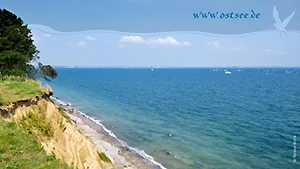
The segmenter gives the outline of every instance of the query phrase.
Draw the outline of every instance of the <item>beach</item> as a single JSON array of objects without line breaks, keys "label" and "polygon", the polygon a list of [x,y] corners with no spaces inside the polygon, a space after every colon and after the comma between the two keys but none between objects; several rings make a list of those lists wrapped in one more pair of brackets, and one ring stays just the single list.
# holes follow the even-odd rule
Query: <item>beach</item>
[{"label": "beach", "polygon": [[94,144],[97,150],[97,151],[104,152],[109,158],[112,162],[115,168],[116,169],[165,169],[162,165],[154,161],[152,157],[143,152],[142,154],[137,153],[137,150],[127,145],[116,137],[112,132],[107,130],[104,126],[85,114],[79,111],[67,104],[55,98],[50,98],[54,101],[55,105],[61,108],[69,115],[72,120],[72,124],[84,135],[90,139]]}]

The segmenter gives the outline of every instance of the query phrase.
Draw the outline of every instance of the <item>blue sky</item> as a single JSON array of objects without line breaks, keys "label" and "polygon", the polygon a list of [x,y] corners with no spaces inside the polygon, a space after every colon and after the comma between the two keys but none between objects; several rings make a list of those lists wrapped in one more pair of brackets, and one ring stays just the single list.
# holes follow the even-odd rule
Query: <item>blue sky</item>
[{"label": "blue sky", "polygon": [[145,34],[99,31],[73,32],[69,33],[59,32],[45,26],[37,25],[29,25],[33,32],[36,45],[40,51],[41,61],[46,64],[60,66],[103,67],[209,67],[242,66],[248,67],[259,66],[268,66],[300,67],[300,61],[299,55],[300,51],[299,45],[300,33],[296,32],[290,31],[287,36],[280,36],[279,32],[275,30],[271,31],[264,31],[247,35],[225,36],[215,36],[189,32]]},{"label": "blue sky", "polygon": [[[57,66],[106,67],[201,67],[246,66],[277,66],[300,67],[299,55],[300,25],[300,0],[278,0],[268,1],[254,0],[250,1],[236,0],[219,1],[215,0],[206,1],[202,0],[163,0],[113,0],[107,1],[91,0],[87,1],[77,0],[66,0],[62,1],[54,0],[46,2],[35,0],[26,1],[10,0],[1,2],[1,6],[15,13],[23,19],[25,23],[29,24],[34,34],[35,43],[40,51],[41,62]],[[233,19],[225,20],[215,19],[197,20],[192,17],[194,12],[249,12],[253,10],[261,14],[260,19]],[[281,36],[273,25],[274,21],[272,12],[275,4],[282,21],[296,9],[295,15],[287,26],[288,35]]]},{"label": "blue sky", "polygon": [[[1,8],[7,8],[23,18],[26,23],[46,25],[56,30],[61,31],[104,30],[110,30],[126,32],[143,33],[147,33],[173,31],[197,31],[215,33],[225,33],[229,34],[246,33],[254,31],[268,30],[273,29],[273,22],[272,11],[274,4],[278,9],[282,20],[288,16],[294,10],[299,10],[295,15],[292,21],[288,24],[287,29],[295,29],[300,30],[300,1],[298,0],[241,0],[105,0],[52,0],[47,2],[39,0],[7,0],[5,1],[1,0]],[[244,12],[249,12],[253,10],[261,15],[259,19],[193,19],[193,13],[202,12]]]}]

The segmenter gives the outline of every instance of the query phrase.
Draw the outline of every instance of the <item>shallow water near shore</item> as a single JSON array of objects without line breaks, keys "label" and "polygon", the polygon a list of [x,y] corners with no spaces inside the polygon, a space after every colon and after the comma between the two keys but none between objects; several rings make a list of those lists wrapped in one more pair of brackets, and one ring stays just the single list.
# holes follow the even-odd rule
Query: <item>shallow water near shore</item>
[{"label": "shallow water near shore", "polygon": [[57,97],[61,100],[69,102],[77,109],[98,120],[110,130],[114,132],[118,138],[124,141],[129,145],[145,152],[154,157],[155,161],[170,169],[206,169],[214,168],[247,169],[284,168],[295,169],[300,167],[299,162],[293,163],[293,136],[300,137],[300,70],[295,68],[283,69],[276,68],[244,69],[230,69],[232,75],[225,75],[223,70],[217,69],[153,69],[105,69],[76,69],[58,68],[59,77],[50,83]]}]

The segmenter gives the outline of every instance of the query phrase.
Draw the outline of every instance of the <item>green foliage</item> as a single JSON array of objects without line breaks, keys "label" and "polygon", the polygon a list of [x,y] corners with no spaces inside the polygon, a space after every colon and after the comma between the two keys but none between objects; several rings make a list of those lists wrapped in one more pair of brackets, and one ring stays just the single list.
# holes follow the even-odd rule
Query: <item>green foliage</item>
[{"label": "green foliage", "polygon": [[25,26],[21,18],[17,17],[16,15],[5,9],[0,9],[0,36],[1,34],[0,43],[0,52],[7,51],[15,51],[21,53],[21,54],[26,56],[29,60],[33,60],[39,59],[38,55],[39,51],[37,50],[35,45],[33,43],[32,35],[30,30],[26,24]]},{"label": "green foliage", "polygon": [[51,155],[46,156],[46,161],[51,161],[56,160],[56,158],[55,154],[51,154]]},{"label": "green foliage", "polygon": [[47,77],[49,77],[53,79],[58,76],[58,75],[55,69],[54,69],[49,65],[40,65],[39,68],[40,68],[40,72],[44,79],[48,81],[49,81],[51,80]]},{"label": "green foliage", "polygon": [[25,56],[27,55],[22,54],[22,53],[10,50],[8,51],[2,51],[0,54],[0,67],[2,70],[5,69],[10,69],[8,70],[15,69],[25,71],[26,65],[26,63],[30,61],[28,57]]},{"label": "green foliage", "polygon": [[42,112],[35,113],[31,112],[29,112],[26,118],[25,116],[20,122],[22,128],[29,134],[33,134],[33,132],[37,132],[37,134],[41,134],[43,136],[48,137],[52,137],[53,135],[53,130],[50,123],[46,122],[45,119],[45,114]]},{"label": "green foliage", "polygon": [[100,159],[105,162],[108,163],[112,163],[110,159],[107,157],[105,153],[101,152],[97,152]]},{"label": "green foliage", "polygon": [[19,94],[23,94],[27,95],[28,94],[34,96],[39,95],[37,94],[41,94],[41,89],[37,86],[33,86],[33,85],[29,83],[23,82],[12,81],[12,82],[6,84],[6,85],[9,89],[13,89],[17,91],[16,93]]},{"label": "green foliage", "polygon": [[48,81],[52,81],[49,79],[53,79],[57,77],[58,75],[58,74],[55,69],[54,69],[49,65],[43,65],[43,64],[39,62],[37,67],[35,67],[32,65],[27,65],[26,69],[28,77],[32,78],[33,79],[43,78]]},{"label": "green foliage", "polygon": [[62,115],[67,121],[69,123],[71,123],[71,119],[69,115],[67,115],[67,114],[60,106],[58,109],[59,111]]},{"label": "green foliage", "polygon": [[33,136],[28,134],[18,127],[16,123],[12,122],[6,122],[0,117],[0,168],[7,169],[72,169],[70,167],[56,159],[55,155],[47,155],[43,149]]},{"label": "green foliage", "polygon": [[26,77],[26,73],[24,71],[16,69],[10,69],[12,70],[8,69],[2,69],[2,71],[1,71],[3,75],[11,76]]},{"label": "green foliage", "polygon": [[38,82],[21,77],[3,77],[4,80],[0,81],[0,105],[5,105],[10,103],[13,102],[21,100],[30,99],[34,97],[43,93],[45,89],[42,88]]},{"label": "green foliage", "polygon": [[[44,65],[37,61],[40,57],[38,56],[39,52],[33,42],[31,30],[23,23],[22,19],[18,17],[14,14],[5,9],[0,9],[0,70],[3,75],[27,76],[34,79],[41,77],[48,81],[57,77],[57,72],[49,65]],[[32,65],[32,63],[38,63],[37,66]]]}]

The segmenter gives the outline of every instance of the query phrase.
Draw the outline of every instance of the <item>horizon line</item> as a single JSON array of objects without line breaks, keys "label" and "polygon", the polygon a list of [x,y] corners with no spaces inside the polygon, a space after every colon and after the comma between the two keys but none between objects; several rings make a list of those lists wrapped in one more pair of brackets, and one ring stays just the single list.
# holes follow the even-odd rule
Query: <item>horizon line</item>
[{"label": "horizon line", "polygon": [[160,67],[156,66],[55,66],[53,65],[54,68],[112,68],[121,69],[119,68],[126,69],[170,69],[174,68],[179,69],[193,69],[197,68],[201,69],[202,68],[235,68],[300,68],[300,66],[198,66],[194,67],[186,66],[188,67],[174,66],[164,66]]}]

